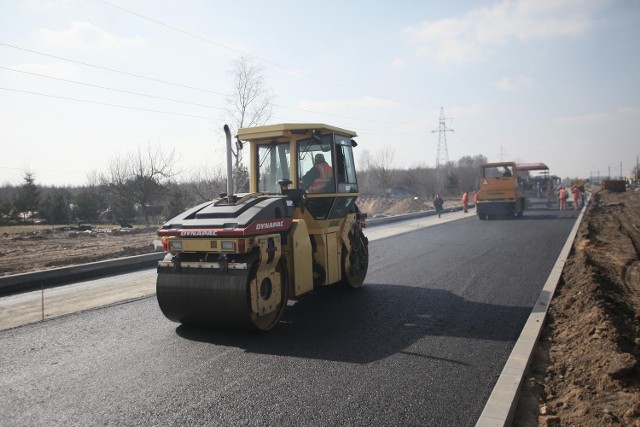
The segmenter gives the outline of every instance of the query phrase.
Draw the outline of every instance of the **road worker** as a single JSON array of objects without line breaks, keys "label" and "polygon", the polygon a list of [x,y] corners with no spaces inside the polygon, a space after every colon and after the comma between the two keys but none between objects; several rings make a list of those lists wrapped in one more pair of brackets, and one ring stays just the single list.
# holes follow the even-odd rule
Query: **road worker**
[{"label": "road worker", "polygon": [[578,208],[582,206],[580,204],[581,192],[578,186],[574,185],[571,189],[571,192],[573,197],[574,205],[574,209],[580,209]]},{"label": "road worker", "polygon": [[307,189],[308,193],[318,193],[327,192],[327,186],[333,177],[333,169],[326,161],[324,155],[321,153],[317,153],[314,158],[314,166],[303,176],[302,180],[303,186]]},{"label": "road worker", "polygon": [[477,190],[475,191],[474,192],[474,202],[476,213],[478,209],[479,198],[479,194]]},{"label": "road worker", "polygon": [[462,198],[463,212],[466,213],[468,212],[468,192],[465,191],[463,194]]},{"label": "road worker", "polygon": [[443,208],[443,204],[444,202],[439,193],[436,195],[433,200],[434,207],[440,219],[441,215]]},{"label": "road worker", "polygon": [[558,192],[559,206],[559,210],[562,211],[566,210],[566,204],[568,196],[568,193],[564,186],[561,186]]}]

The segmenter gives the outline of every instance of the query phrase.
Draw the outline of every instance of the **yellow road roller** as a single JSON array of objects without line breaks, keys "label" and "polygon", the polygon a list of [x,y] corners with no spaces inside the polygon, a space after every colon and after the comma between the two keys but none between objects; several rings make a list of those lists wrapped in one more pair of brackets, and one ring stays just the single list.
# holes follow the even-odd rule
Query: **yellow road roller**
[{"label": "yellow road roller", "polygon": [[[184,324],[231,328],[245,327],[268,331],[277,324],[290,298],[301,296],[317,287],[342,283],[358,289],[363,283],[368,269],[368,240],[363,232],[366,216],[357,208],[358,187],[353,153],[355,132],[323,124],[278,124],[238,129],[236,144],[250,144],[250,192],[234,194],[230,183],[220,197],[192,208],[165,223],[158,232],[167,255],[158,263],[156,288],[159,307],[168,319]],[[230,152],[231,136],[227,126],[227,151]],[[231,162],[228,154],[228,171]]]}]

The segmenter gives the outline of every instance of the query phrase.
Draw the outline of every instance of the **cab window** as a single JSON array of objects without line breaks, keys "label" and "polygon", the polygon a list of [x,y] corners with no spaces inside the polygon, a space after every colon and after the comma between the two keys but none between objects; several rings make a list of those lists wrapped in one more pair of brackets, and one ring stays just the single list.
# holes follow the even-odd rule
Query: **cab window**
[{"label": "cab window", "polygon": [[276,181],[284,178],[289,179],[290,175],[290,145],[287,141],[286,143],[274,143],[258,146],[258,187],[257,191],[265,193],[280,193],[280,188]]},{"label": "cab window", "polygon": [[310,194],[335,193],[335,179],[334,162],[332,146],[333,135],[325,135],[317,139],[313,138],[298,141],[297,147],[298,163],[298,188],[303,188]]},{"label": "cab window", "polygon": [[338,135],[335,136],[336,145],[336,162],[338,189],[338,193],[354,193],[358,191],[356,175],[351,142],[350,138]]}]

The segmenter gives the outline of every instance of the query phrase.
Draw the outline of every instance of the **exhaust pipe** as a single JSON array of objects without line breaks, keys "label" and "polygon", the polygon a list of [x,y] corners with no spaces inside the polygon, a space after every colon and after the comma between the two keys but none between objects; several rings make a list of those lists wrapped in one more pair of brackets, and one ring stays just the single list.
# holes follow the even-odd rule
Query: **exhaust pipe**
[{"label": "exhaust pipe", "polygon": [[227,164],[227,197],[229,202],[231,202],[233,195],[233,190],[232,159],[231,136],[230,128],[225,123],[224,130],[226,137]]}]

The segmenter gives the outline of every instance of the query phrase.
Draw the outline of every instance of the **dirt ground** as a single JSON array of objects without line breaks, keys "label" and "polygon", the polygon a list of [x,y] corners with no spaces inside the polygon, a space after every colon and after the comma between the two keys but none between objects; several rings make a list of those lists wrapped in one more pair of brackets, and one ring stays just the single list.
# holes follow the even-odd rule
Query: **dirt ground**
[{"label": "dirt ground", "polygon": [[89,231],[79,231],[73,228],[67,227],[25,226],[27,227],[0,227],[0,276],[48,269],[58,267],[86,263],[108,259],[150,253],[154,251],[154,240],[158,239],[156,235],[157,227],[114,228],[107,226],[95,226]]},{"label": "dirt ground", "polygon": [[520,426],[640,426],[640,285],[640,192],[629,190],[623,193],[604,191],[595,193],[579,229],[574,244],[549,310],[548,318],[527,379],[514,424]]},{"label": "dirt ground", "polygon": [[[545,327],[531,367],[531,373],[526,379],[514,426],[640,426],[640,281],[640,191],[628,191],[623,193],[595,192],[576,237],[572,252],[563,271],[561,281],[551,304]],[[105,227],[84,231],[46,227],[18,230],[0,226],[0,275],[6,275],[153,252],[157,227],[126,229]],[[375,199],[358,201],[361,211],[369,213],[369,218],[433,209],[430,201],[412,198],[400,199]],[[445,208],[461,205],[458,200],[445,201]]]}]

